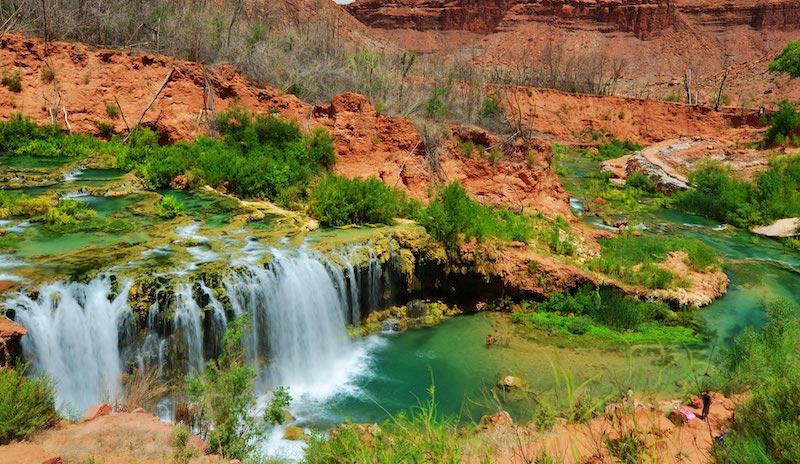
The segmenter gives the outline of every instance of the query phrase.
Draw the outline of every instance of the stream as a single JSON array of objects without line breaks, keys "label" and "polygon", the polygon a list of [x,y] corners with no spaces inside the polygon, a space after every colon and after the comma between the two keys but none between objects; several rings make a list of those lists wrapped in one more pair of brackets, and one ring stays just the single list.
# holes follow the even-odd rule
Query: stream
[{"label": "stream", "polygon": [[[58,407],[68,416],[79,417],[87,407],[116,395],[124,372],[138,368],[164,379],[201,373],[207,360],[219,354],[225,329],[232,319],[246,314],[250,321],[244,340],[246,360],[258,370],[257,388],[265,402],[272,387],[287,386],[294,400],[290,408],[296,425],[321,432],[342,421],[377,422],[426,400],[432,384],[441,413],[471,423],[484,414],[506,408],[518,420],[530,419],[532,399],[511,398],[494,388],[500,376],[512,374],[526,379],[535,391],[548,391],[568,377],[588,384],[593,393],[606,394],[630,388],[668,394],[681,391],[681,380],[704,371],[707,357],[746,327],[764,324],[763,300],[781,296],[800,304],[799,256],[776,242],[696,217],[665,210],[636,218],[649,233],[698,237],[720,253],[732,284],[727,294],[701,312],[712,336],[709,345],[689,348],[634,347],[612,348],[522,328],[500,313],[480,313],[450,319],[436,326],[351,339],[347,329],[372,311],[408,302],[411,297],[397,271],[399,258],[389,237],[388,251],[377,244],[388,239],[385,230],[321,231],[299,238],[274,217],[237,224],[238,207],[225,198],[201,192],[162,192],[176,195],[187,208],[184,218],[168,222],[142,212],[154,194],[138,192],[115,196],[89,194],[92,189],[116,189],[126,182],[119,171],[96,169],[70,170],[57,184],[19,190],[30,195],[52,193],[86,202],[101,217],[129,220],[134,226],[124,232],[78,232],[58,237],[39,224],[10,219],[2,225],[9,230],[0,257],[0,276],[20,289],[4,295],[6,313],[29,330],[22,347],[35,372],[48,374],[56,383]],[[281,426],[270,429],[263,447],[269,455],[301,457],[303,443],[283,440]],[[48,163],[18,160],[9,169],[52,169],[59,160]],[[174,415],[174,404],[167,398],[159,404],[158,414],[167,421]],[[132,282],[137,272],[150,276],[149,294]],[[487,348],[486,335],[497,334],[501,342]],[[581,199],[570,201],[575,212],[582,212]],[[130,302],[147,302],[144,308],[132,308]]]}]

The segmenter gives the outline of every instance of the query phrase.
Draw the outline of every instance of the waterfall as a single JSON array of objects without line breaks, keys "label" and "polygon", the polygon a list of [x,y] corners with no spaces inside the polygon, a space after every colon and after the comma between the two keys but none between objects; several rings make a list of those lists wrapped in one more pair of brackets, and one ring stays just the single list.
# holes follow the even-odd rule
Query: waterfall
[{"label": "waterfall", "polygon": [[307,249],[302,248],[295,251],[271,250],[273,261],[266,267],[251,266],[244,272],[230,275],[225,283],[235,314],[249,314],[251,327],[245,341],[248,357],[259,364],[268,361],[260,379],[262,387],[278,385],[290,386],[297,394],[324,395],[341,375],[341,364],[353,351],[346,329],[346,316],[349,310],[347,297],[343,287],[345,271],[325,263],[324,259]]},{"label": "waterfall", "polygon": [[6,306],[15,311],[17,321],[28,330],[27,336],[23,337],[22,344],[25,357],[31,361],[34,372],[48,375],[55,381],[57,402],[60,409],[80,413],[101,399],[115,396],[122,371],[118,340],[118,330],[120,318],[131,314],[127,302],[130,283],[124,284],[117,295],[113,295],[111,281],[107,276],[100,276],[87,284],[73,283],[56,283],[44,285],[35,301],[22,293],[6,301]]},{"label": "waterfall", "polygon": [[347,322],[359,323],[362,310],[376,309],[381,295],[381,268],[374,252],[369,251],[369,267],[353,265],[353,249],[343,251],[345,266],[337,265],[317,252],[302,247],[295,250],[269,250],[274,259],[267,265],[245,264],[224,276],[221,290],[213,290],[202,280],[170,284],[168,277],[157,291],[139,330],[137,320],[127,302],[131,283],[121,284],[115,296],[110,276],[101,276],[86,284],[57,282],[42,286],[35,300],[21,293],[6,301],[6,305],[29,333],[23,340],[24,353],[36,373],[46,373],[55,380],[59,407],[79,413],[89,406],[114,397],[124,368],[137,368],[146,372],[154,370],[162,380],[174,373],[192,375],[203,371],[207,356],[217,355],[230,316],[248,315],[250,323],[243,339],[247,359],[259,372],[258,387],[264,391],[275,386],[288,386],[295,397],[323,398],[347,383],[364,368],[363,348],[349,340]]},{"label": "waterfall", "polygon": [[202,372],[204,365],[202,319],[202,310],[193,297],[191,284],[180,284],[175,289],[176,307],[174,319],[174,329],[184,351],[186,362],[186,373],[192,375]]}]

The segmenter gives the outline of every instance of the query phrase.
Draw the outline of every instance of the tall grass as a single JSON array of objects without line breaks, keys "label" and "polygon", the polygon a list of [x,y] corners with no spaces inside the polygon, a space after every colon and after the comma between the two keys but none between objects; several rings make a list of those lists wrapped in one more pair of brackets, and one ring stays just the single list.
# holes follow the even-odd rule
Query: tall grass
[{"label": "tall grass", "polygon": [[305,462],[310,464],[333,463],[363,464],[384,463],[449,463],[453,464],[461,462],[461,448],[458,441],[459,433],[457,424],[454,420],[441,417],[435,399],[435,391],[432,386],[429,390],[429,398],[408,413],[400,413],[382,423],[379,427],[344,425],[338,427],[332,431],[329,438],[318,436],[313,437],[306,450]]}]

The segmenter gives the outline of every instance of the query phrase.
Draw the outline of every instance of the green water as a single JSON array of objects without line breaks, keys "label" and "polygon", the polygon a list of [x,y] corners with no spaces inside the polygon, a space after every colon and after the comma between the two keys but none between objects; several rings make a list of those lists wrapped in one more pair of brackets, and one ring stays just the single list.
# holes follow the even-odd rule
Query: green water
[{"label": "green water", "polygon": [[[464,421],[478,420],[481,415],[503,409],[507,410],[519,420],[529,420],[533,411],[533,396],[520,393],[507,394],[494,387],[502,376],[513,375],[525,379],[532,391],[537,392],[554,390],[557,381],[574,380],[576,384],[587,382],[587,389],[597,396],[614,395],[629,388],[665,392],[678,392],[677,381],[690,375],[692,366],[688,353],[663,353],[657,349],[630,348],[621,350],[586,347],[580,340],[564,341],[511,323],[505,315],[494,313],[480,313],[475,315],[454,318],[435,327],[416,329],[397,335],[380,335],[381,343],[371,350],[370,371],[357,380],[355,389],[338,397],[321,408],[315,407],[314,416],[318,421],[324,418],[332,423],[346,419],[358,422],[383,420],[387,416],[414,406],[428,397],[428,387],[435,384],[437,405],[444,414],[457,416]],[[501,341],[488,348],[485,343],[485,336],[491,333],[501,333],[500,339],[507,336],[507,342]]]},{"label": "green water", "polygon": [[17,155],[5,155],[0,157],[0,168],[7,169],[20,169],[25,170],[30,169],[53,168],[61,167],[74,160],[74,158],[64,157],[42,157],[26,155],[21,156]]}]

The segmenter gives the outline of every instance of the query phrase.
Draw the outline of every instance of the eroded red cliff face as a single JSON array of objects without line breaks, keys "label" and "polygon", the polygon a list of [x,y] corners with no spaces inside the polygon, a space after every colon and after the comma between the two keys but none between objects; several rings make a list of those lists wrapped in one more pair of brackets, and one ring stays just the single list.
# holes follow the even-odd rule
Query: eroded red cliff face
[{"label": "eroded red cliff face", "polygon": [[486,34],[498,31],[509,30],[531,23],[555,24],[567,30],[596,30],[602,32],[628,32],[640,39],[646,39],[678,24],[692,23],[696,25],[719,28],[744,25],[757,29],[800,29],[800,0],[733,0],[721,4],[713,0],[449,0],[358,0],[347,7],[350,13],[369,26],[381,29],[411,29],[420,31],[439,30],[458,30]]},{"label": "eroded red cliff face", "polygon": [[511,0],[385,0],[359,0],[347,6],[348,11],[369,26],[381,29],[410,29],[422,31],[433,30],[457,30],[481,33],[492,33],[515,2]]}]

